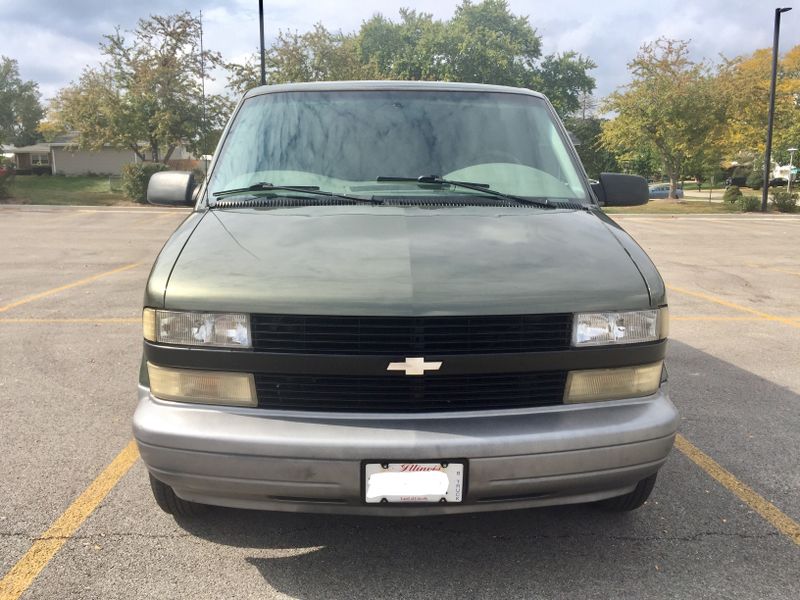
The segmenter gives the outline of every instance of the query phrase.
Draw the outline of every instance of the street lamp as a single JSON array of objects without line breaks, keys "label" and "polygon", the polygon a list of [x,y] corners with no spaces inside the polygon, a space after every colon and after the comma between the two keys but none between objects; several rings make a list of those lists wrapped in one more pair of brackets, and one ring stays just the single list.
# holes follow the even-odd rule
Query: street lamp
[{"label": "street lamp", "polygon": [[788,180],[787,191],[789,193],[791,193],[791,189],[793,172],[793,156],[797,149],[793,147],[787,149],[790,155]]},{"label": "street lamp", "polygon": [[265,71],[265,58],[264,35],[264,19],[263,0],[259,0],[259,20],[260,42],[260,83],[262,86],[266,84]]},{"label": "street lamp", "polygon": [[761,208],[762,212],[766,212],[767,208],[767,200],[770,177],[770,165],[773,123],[774,119],[775,92],[779,43],[780,21],[780,15],[793,9],[789,8],[776,8],[775,12],[771,81],[769,107],[768,128],[767,132],[762,192],[762,203]]}]

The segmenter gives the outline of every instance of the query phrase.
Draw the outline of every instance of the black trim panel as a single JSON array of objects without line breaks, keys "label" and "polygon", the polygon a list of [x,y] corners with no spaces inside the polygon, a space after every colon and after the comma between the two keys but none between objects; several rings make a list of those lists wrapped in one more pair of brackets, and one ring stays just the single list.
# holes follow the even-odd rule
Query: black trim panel
[{"label": "black trim panel", "polygon": [[[286,354],[217,350],[159,345],[144,341],[144,353],[147,360],[161,366],[192,369],[275,373],[288,374],[405,376],[402,371],[387,371],[388,362],[404,361],[405,356],[374,356]],[[589,348],[550,352],[466,355],[425,355],[426,361],[439,361],[443,363],[439,370],[426,372],[426,377],[478,373],[502,373],[623,367],[657,362],[665,357],[666,340],[653,343]]]}]

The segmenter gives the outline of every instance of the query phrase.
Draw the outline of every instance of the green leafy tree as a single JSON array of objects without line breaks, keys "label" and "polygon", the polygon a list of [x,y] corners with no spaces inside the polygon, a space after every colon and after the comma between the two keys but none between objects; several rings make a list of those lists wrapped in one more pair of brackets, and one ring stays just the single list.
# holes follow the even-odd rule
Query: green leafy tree
[{"label": "green leafy tree", "polygon": [[643,147],[637,151],[626,155],[624,160],[619,160],[624,172],[632,174],[638,174],[648,179],[659,180],[663,179],[663,165],[660,160],[654,149],[650,147]]},{"label": "green leafy tree", "polygon": [[[268,84],[276,84],[303,81],[344,80],[368,78],[370,71],[362,62],[359,55],[358,41],[354,35],[346,35],[339,32],[330,32],[322,24],[316,24],[311,31],[301,34],[297,32],[279,32],[276,42],[272,44],[265,56],[266,80]],[[243,64],[233,63],[226,65],[230,72],[228,80],[230,87],[238,93],[242,93],[260,83],[260,60],[255,56]]]},{"label": "green leafy tree", "polygon": [[4,56],[0,56],[0,143],[8,143],[20,146],[32,144],[40,139],[40,135],[37,130],[38,125],[43,115],[38,84],[32,81],[23,81],[20,76],[17,61]]},{"label": "green leafy tree", "polygon": [[534,87],[548,96],[559,114],[568,115],[584,111],[589,101],[585,98],[595,89],[595,79],[589,75],[589,71],[597,66],[592,60],[572,51],[560,54],[546,56],[540,65],[538,78],[539,83]]},{"label": "green leafy tree", "polygon": [[706,144],[699,148],[688,158],[683,170],[684,175],[689,176],[700,184],[709,180],[713,177],[716,184],[724,181],[726,177],[721,168],[722,160],[722,155],[718,146],[713,142]]},{"label": "green leafy tree", "polygon": [[182,144],[199,154],[212,151],[215,134],[222,130],[231,110],[231,103],[224,96],[212,95],[203,98],[202,83],[209,69],[223,63],[218,53],[206,49],[201,55],[199,43],[201,25],[198,18],[187,12],[174,15],[156,16],[140,20],[136,29],[128,36],[118,29],[112,34],[105,36],[100,46],[104,59],[98,68],[85,70],[78,82],[60,91],[49,107],[46,131],[71,130],[80,132],[79,146],[98,149],[106,144],[133,150],[141,159],[145,158],[141,145],[145,143],[153,161],[168,160],[177,146]]},{"label": "green leafy tree", "polygon": [[[402,9],[397,23],[378,14],[364,22],[356,34],[331,33],[319,24],[307,33],[281,33],[265,54],[267,83],[353,79],[383,79],[457,81],[497,84],[532,88],[546,93],[561,114],[565,115],[581,109],[581,96],[594,90],[595,82],[588,72],[596,67],[591,60],[573,52],[541,57],[541,38],[526,17],[512,14],[505,0],[485,0],[479,3],[463,0],[450,20],[444,21],[434,20],[431,14]],[[239,94],[260,82],[258,57],[254,56],[244,64],[230,64],[229,84]]]},{"label": "green leafy tree", "polygon": [[687,165],[718,135],[723,123],[724,111],[715,92],[713,77],[704,63],[694,63],[689,58],[688,42],[663,38],[651,43],[643,44],[636,58],[628,65],[634,80],[621,90],[609,95],[604,104],[603,110],[616,113],[617,117],[604,124],[602,139],[605,147],[621,156],[640,153],[645,149],[652,151],[659,159],[670,182],[670,198],[677,198],[676,190]]},{"label": "green leafy tree", "polygon": [[444,22],[433,20],[432,15],[407,9],[400,9],[400,22],[393,22],[378,13],[363,23],[357,35],[360,60],[368,68],[364,76],[384,79],[411,80],[434,80],[443,78],[442,70],[445,57],[442,46]]},{"label": "green leafy tree", "polygon": [[541,38],[530,24],[527,17],[516,16],[511,13],[505,0],[489,0],[476,4],[466,0],[458,6],[452,19],[442,28],[441,51],[441,80],[489,83],[504,85],[532,85],[536,79],[537,62],[541,55]]},{"label": "green leafy tree", "polygon": [[[755,154],[763,154],[765,147],[771,68],[771,49],[759,49],[750,55],[722,61],[715,79],[717,92],[724,105],[726,126],[719,141],[724,153],[731,156],[741,152],[751,152]],[[800,45],[796,45],[779,59],[776,92],[773,148],[776,160],[787,161],[789,156],[785,149],[800,143]]]},{"label": "green leafy tree", "polygon": [[589,178],[598,179],[601,172],[618,172],[620,167],[614,154],[604,147],[601,140],[603,119],[590,117],[586,118],[573,117],[566,120],[565,124],[568,129],[579,142],[576,148]]}]

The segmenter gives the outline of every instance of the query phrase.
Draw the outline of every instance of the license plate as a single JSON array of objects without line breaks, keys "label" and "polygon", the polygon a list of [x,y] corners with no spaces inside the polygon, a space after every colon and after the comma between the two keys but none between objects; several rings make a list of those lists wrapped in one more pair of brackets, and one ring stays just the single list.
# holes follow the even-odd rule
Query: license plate
[{"label": "license plate", "polygon": [[365,463],[365,502],[372,503],[457,503],[462,502],[466,466],[464,462],[410,462],[388,463]]}]

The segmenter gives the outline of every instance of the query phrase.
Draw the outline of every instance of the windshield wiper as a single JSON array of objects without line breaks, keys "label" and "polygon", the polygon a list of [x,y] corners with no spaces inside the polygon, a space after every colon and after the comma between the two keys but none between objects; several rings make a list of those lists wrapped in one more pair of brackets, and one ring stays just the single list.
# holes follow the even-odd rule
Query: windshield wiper
[{"label": "windshield wiper", "polygon": [[312,186],[276,185],[266,182],[260,182],[247,187],[225,190],[213,193],[214,198],[218,198],[231,195],[243,194],[252,192],[287,191],[329,197],[344,199],[358,203],[362,203],[374,205],[382,204],[382,201],[370,198],[363,198],[321,190],[318,186]]},{"label": "windshield wiper", "polygon": [[448,186],[459,187],[476,191],[492,196],[525,204],[538,206],[544,208],[557,208],[546,199],[540,200],[521,197],[490,189],[489,184],[481,183],[460,181],[445,179],[437,175],[424,175],[417,177],[404,177],[382,176],[377,177],[376,181],[381,182],[414,182],[422,184],[430,184]]}]

